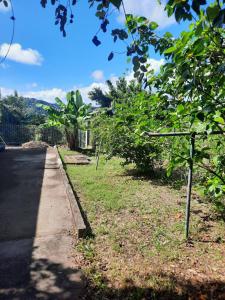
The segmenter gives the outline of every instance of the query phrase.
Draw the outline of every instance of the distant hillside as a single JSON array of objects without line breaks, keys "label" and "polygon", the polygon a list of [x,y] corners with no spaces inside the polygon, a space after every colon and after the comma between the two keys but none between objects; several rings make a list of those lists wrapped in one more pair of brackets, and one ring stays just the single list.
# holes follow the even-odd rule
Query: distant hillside
[{"label": "distant hillside", "polygon": [[37,104],[41,104],[54,107],[58,107],[57,106],[56,104],[53,104],[43,100],[39,100],[34,98],[22,98],[25,100],[28,110],[29,108],[31,112],[36,113],[47,115],[47,112],[42,108],[37,106]]},{"label": "distant hillside", "polygon": [[36,105],[41,104],[49,106],[57,107],[57,104],[52,104],[46,101],[42,100],[38,100],[34,98],[27,98],[16,96],[8,96],[0,100],[0,123],[23,124],[41,124],[46,121],[47,113],[42,107],[39,107]]}]

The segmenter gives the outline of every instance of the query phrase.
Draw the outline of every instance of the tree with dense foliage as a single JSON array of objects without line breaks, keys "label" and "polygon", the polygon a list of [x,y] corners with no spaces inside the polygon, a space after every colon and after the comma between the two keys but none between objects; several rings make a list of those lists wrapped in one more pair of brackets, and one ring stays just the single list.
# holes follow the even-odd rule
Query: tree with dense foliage
[{"label": "tree with dense foliage", "polygon": [[88,93],[88,97],[93,101],[94,101],[103,108],[107,108],[111,107],[111,104],[112,100],[108,95],[107,93],[104,93],[100,87],[96,87]]},{"label": "tree with dense foliage", "polygon": [[[159,100],[152,103],[157,116],[160,115],[161,122],[152,131],[180,131],[201,132],[205,134],[198,140],[195,155],[196,166],[205,171],[204,178],[204,184],[206,191],[217,197],[225,193],[225,172],[224,141],[225,109],[224,103],[225,91],[225,33],[224,29],[225,17],[224,1],[207,2],[203,1],[168,1],[166,8],[170,16],[173,12],[177,21],[187,20],[195,22],[190,24],[189,29],[181,33],[178,38],[174,38],[171,33],[165,33],[161,38],[156,31],[158,25],[142,17],[135,17],[131,15],[126,15],[126,21],[127,29],[122,31],[115,30],[111,33],[115,39],[128,39],[132,35],[132,42],[127,48],[127,55],[132,58],[134,76],[147,87],[153,88]],[[187,164],[189,160],[189,153],[188,142],[177,143],[174,138],[168,173],[178,166]],[[149,47],[165,57],[166,62],[158,75],[152,74],[151,67],[148,63]],[[140,134],[150,130],[149,124],[147,120],[143,122],[137,122],[136,132]],[[211,131],[221,131],[220,137],[210,137]]]},{"label": "tree with dense foliage", "polygon": [[36,103],[38,103],[42,102],[41,100],[31,99],[25,98],[21,96],[18,95],[18,93],[13,94],[15,95],[8,96],[0,100],[0,123],[5,124],[12,124],[16,125],[25,124],[39,125],[44,123],[46,119],[46,114],[44,110],[36,107]]},{"label": "tree with dense foliage", "polygon": [[90,111],[91,106],[84,103],[81,95],[79,90],[69,92],[66,96],[67,102],[66,104],[61,100],[57,97],[55,100],[57,107],[48,106],[44,105],[40,105],[48,112],[48,120],[47,122],[49,126],[53,126],[64,127],[67,141],[70,149],[73,150],[78,148],[78,130],[87,119]]},{"label": "tree with dense foliage", "polygon": [[143,90],[141,85],[134,80],[132,80],[128,82],[126,78],[122,77],[121,77],[114,83],[113,84],[112,80],[107,80],[106,83],[107,87],[107,91],[105,92],[100,88],[95,88],[91,91],[90,91],[88,95],[91,100],[97,102],[101,107],[106,108],[112,107],[112,105],[116,102],[123,102],[125,98],[126,100],[126,95],[134,95],[142,91]]},{"label": "tree with dense foliage", "polygon": [[160,151],[158,143],[149,141],[144,137],[136,133],[137,124],[145,120],[143,119],[152,121],[152,109],[151,94],[143,89],[141,85],[134,80],[128,81],[124,78],[120,77],[113,85],[111,81],[107,82],[109,90],[106,95],[110,98],[113,104],[113,114],[107,114],[104,110],[97,113],[93,120],[93,132],[98,144],[101,144],[102,151],[106,153],[108,158],[115,156],[120,157],[124,159],[124,164],[135,163],[137,167],[140,171],[153,171],[155,159],[160,157]]},{"label": "tree with dense foliage", "polygon": [[93,131],[95,138],[101,146],[103,152],[106,153],[108,159],[117,156],[124,159],[124,165],[132,163],[135,163],[139,171],[143,172],[154,172],[155,163],[160,161],[162,157],[161,142],[149,140],[137,132],[137,126],[142,124],[144,122],[148,122],[148,126],[149,130],[155,128],[160,121],[152,118],[153,112],[152,100],[154,96],[157,101],[157,97],[150,94],[144,91],[133,94],[126,94],[114,102],[114,113],[112,116],[102,113],[96,115],[93,121]]}]

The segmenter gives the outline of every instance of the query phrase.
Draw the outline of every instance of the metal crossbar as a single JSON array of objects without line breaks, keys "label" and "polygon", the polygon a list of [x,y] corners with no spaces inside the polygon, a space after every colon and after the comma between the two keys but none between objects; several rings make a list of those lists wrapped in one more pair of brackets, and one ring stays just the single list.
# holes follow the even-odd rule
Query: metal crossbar
[{"label": "metal crossbar", "polygon": [[213,131],[209,133],[205,132],[198,133],[194,132],[174,132],[162,133],[158,133],[146,132],[144,133],[150,137],[159,137],[176,136],[192,136],[190,135],[195,134],[195,136],[202,135],[210,135],[225,134],[225,132],[221,131]]},{"label": "metal crossbar", "polygon": [[194,156],[195,152],[195,137],[198,136],[218,135],[221,134],[225,135],[225,131],[214,131],[210,133],[204,132],[200,133],[192,132],[177,132],[159,133],[145,132],[144,134],[148,136],[149,137],[167,137],[186,136],[190,136],[190,159],[188,160],[189,164],[188,179],[187,189],[186,204],[186,209],[185,230],[185,235],[187,240],[189,236],[190,212],[191,202],[192,183],[193,175]]}]

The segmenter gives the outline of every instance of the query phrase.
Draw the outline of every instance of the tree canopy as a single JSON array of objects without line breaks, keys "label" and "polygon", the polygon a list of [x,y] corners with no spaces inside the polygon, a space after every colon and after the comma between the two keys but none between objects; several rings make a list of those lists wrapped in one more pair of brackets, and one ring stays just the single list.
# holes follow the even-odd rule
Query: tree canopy
[{"label": "tree canopy", "polygon": [[3,124],[12,124],[17,125],[24,124],[35,125],[39,125],[45,122],[47,115],[46,117],[46,112],[42,109],[37,107],[36,104],[39,103],[45,102],[43,101],[34,99],[30,99],[19,96],[17,92],[15,90],[15,94],[13,95],[8,96],[2,99],[0,99],[0,122]]},{"label": "tree canopy", "polygon": [[106,84],[108,91],[104,92],[101,88],[98,87],[89,92],[89,98],[93,101],[97,102],[101,107],[106,108],[112,107],[112,104],[116,102],[118,103],[123,101],[123,99],[126,99],[126,95],[132,96],[133,95],[138,93],[142,91],[142,86],[139,84],[134,80],[131,80],[129,83],[125,77],[120,77],[114,84],[112,80],[108,80],[107,79]]}]

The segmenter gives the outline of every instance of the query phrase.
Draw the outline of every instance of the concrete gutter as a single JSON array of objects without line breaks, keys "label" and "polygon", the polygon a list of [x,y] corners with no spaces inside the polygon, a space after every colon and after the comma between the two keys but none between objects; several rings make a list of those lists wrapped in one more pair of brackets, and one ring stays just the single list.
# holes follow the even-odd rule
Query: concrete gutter
[{"label": "concrete gutter", "polygon": [[77,229],[77,234],[78,238],[80,238],[84,237],[87,233],[87,227],[86,225],[83,217],[77,200],[75,196],[69,179],[64,169],[62,161],[60,155],[58,151],[58,148],[56,148],[56,150],[58,157],[59,169],[60,169],[64,184],[66,188],[66,192],[69,199],[71,209],[75,225],[76,231]]}]

